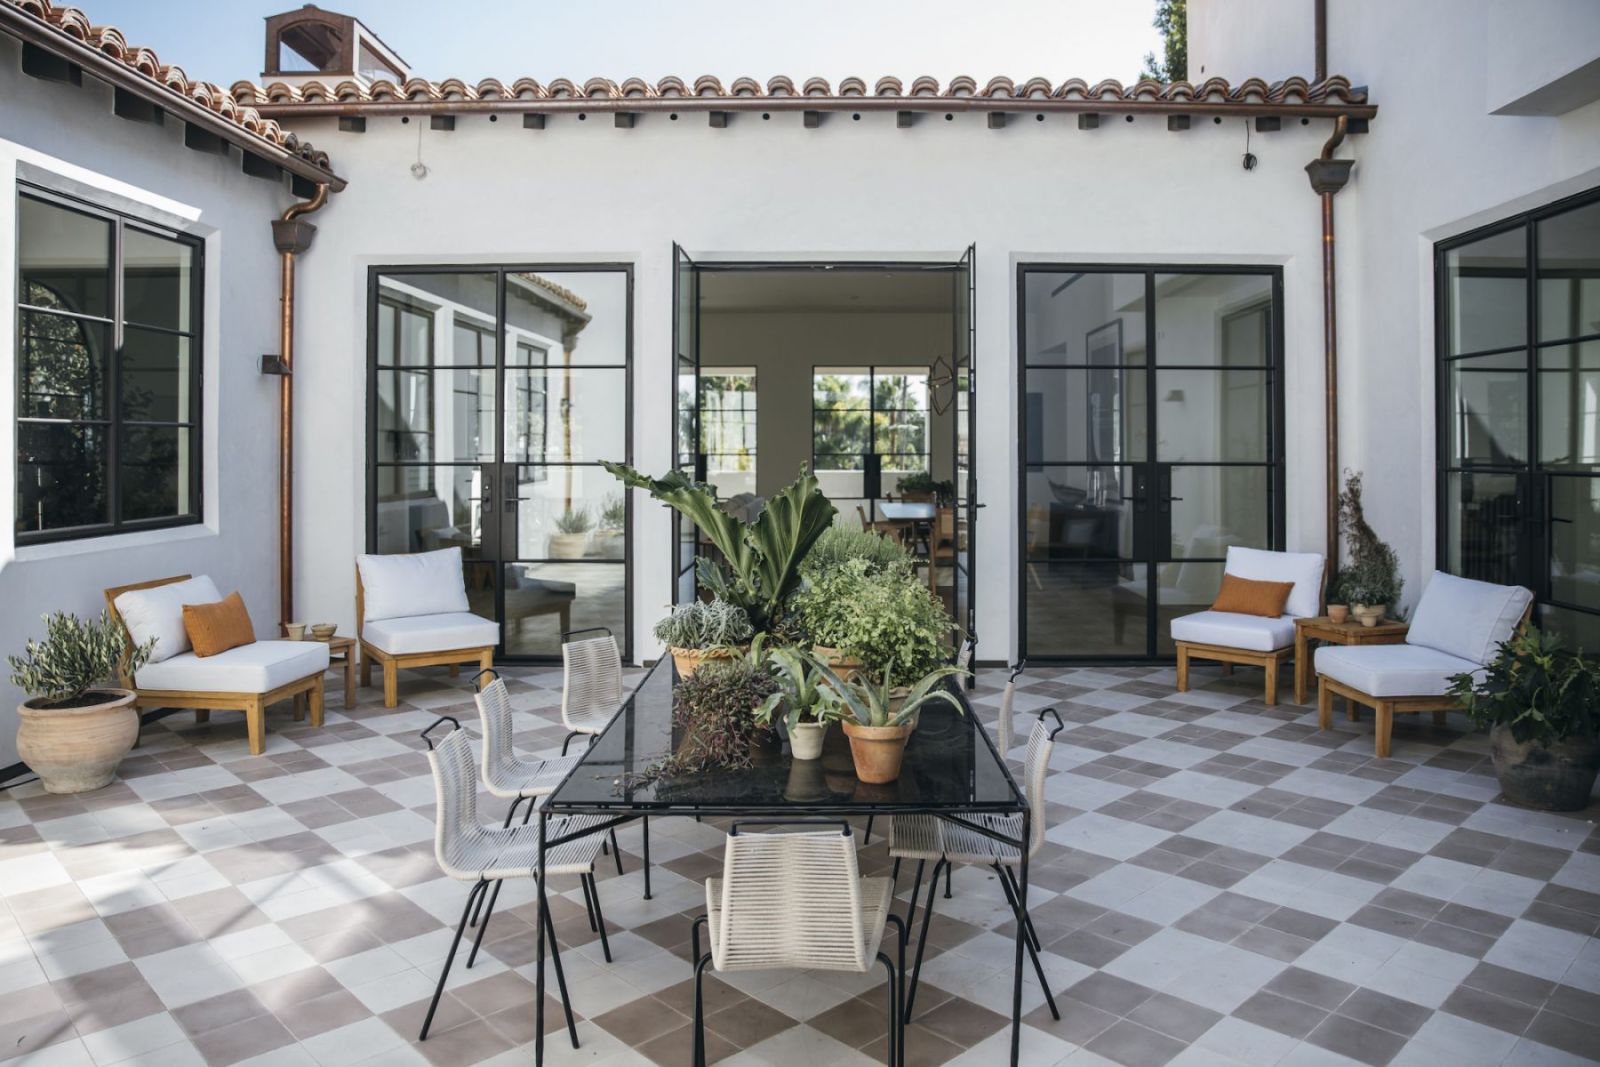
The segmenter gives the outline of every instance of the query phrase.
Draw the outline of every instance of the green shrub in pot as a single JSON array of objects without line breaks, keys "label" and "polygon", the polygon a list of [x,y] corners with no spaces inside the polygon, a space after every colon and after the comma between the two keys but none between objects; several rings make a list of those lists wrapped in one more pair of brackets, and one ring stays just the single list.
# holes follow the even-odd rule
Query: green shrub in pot
[{"label": "green shrub in pot", "polygon": [[913,564],[910,554],[898,541],[874,532],[833,524],[814,544],[801,566],[801,575],[810,582],[853,559],[867,560],[866,574],[871,575],[893,570],[909,570]]},{"label": "green shrub in pot", "polygon": [[668,646],[680,678],[686,678],[708,660],[729,658],[734,650],[750,641],[754,633],[748,614],[742,607],[720,599],[708,601],[693,601],[675,606],[670,614],[654,625],[654,635]]},{"label": "green shrub in pot", "polygon": [[908,567],[890,567],[874,574],[868,560],[857,558],[816,576],[794,597],[794,608],[802,627],[815,645],[836,651],[845,660],[859,660],[866,672],[876,674],[891,670],[893,686],[909,686],[945,661],[949,653],[949,640],[955,628],[944,605]]},{"label": "green shrub in pot", "polygon": [[18,753],[50,793],[74,793],[97,789],[112,781],[117,766],[138,737],[139,720],[132,693],[112,685],[120,672],[131,676],[150,659],[156,640],[130,648],[123,626],[106,611],[96,619],[84,620],[65,612],[45,616],[46,634],[44,641],[27,641],[22,656],[7,656],[12,684],[30,696],[19,708]]},{"label": "green shrub in pot", "polygon": [[1490,732],[1493,760],[1505,798],[1519,804],[1550,810],[1578,810],[1587,807],[1600,766],[1600,663],[1564,648],[1557,637],[1530,626],[1500,645],[1496,659],[1482,672],[1458,674],[1451,679],[1450,695],[1462,704],[1473,724]]}]

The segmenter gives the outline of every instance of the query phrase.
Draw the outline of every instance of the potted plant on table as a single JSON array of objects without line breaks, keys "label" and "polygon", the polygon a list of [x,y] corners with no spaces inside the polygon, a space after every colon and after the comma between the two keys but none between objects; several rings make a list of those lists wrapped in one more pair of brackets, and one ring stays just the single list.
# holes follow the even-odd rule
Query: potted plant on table
[{"label": "potted plant on table", "polygon": [[1493,762],[1505,799],[1524,806],[1557,811],[1581,810],[1588,805],[1600,767],[1600,662],[1563,648],[1558,638],[1530,626],[1499,646],[1499,656],[1482,672],[1458,674],[1451,679],[1450,695],[1459,701],[1476,727],[1489,729]]},{"label": "potted plant on table", "polygon": [[1327,614],[1330,621],[1336,624],[1343,624],[1349,619],[1350,613],[1349,599],[1345,589],[1347,583],[1345,570],[1335,571],[1328,584],[1327,593]]},{"label": "potted plant on table", "polygon": [[949,641],[955,628],[943,603],[916,576],[907,561],[875,569],[865,559],[853,559],[808,579],[807,587],[795,596],[794,607],[801,626],[815,643],[814,653],[845,675],[858,670],[876,675],[890,669],[893,686],[902,691],[948,659]]},{"label": "potted plant on table", "polygon": [[550,535],[548,550],[551,557],[557,559],[581,559],[585,554],[593,521],[587,509],[574,510],[568,507],[556,520],[556,533]]},{"label": "potted plant on table", "polygon": [[1349,546],[1350,562],[1341,575],[1341,593],[1350,605],[1351,613],[1366,627],[1375,627],[1398,601],[1404,586],[1396,553],[1389,545],[1380,539],[1364,518],[1361,472],[1346,471],[1346,485],[1339,498],[1339,523]]},{"label": "potted plant on table", "polygon": [[942,506],[946,506],[952,502],[955,494],[954,483],[950,480],[935,480],[930,472],[922,471],[903,475],[898,481],[898,488],[905,500],[913,502],[937,503]]},{"label": "potted plant on table", "polygon": [[735,770],[753,766],[755,754],[777,740],[771,722],[764,722],[755,712],[779,687],[772,674],[745,656],[709,663],[681,681],[674,689],[672,718],[673,754],[644,771],[639,780],[646,783],[674,777],[720,770]]},{"label": "potted plant on table", "polygon": [[909,721],[926,704],[945,701],[962,714],[962,702],[945,684],[948,678],[967,674],[964,669],[947,665],[930,671],[908,687],[903,696],[892,694],[893,666],[886,668],[881,678],[875,679],[860,674],[846,681],[824,665],[817,664],[825,674],[821,691],[830,716],[838,718],[850,745],[857,779],[870,784],[883,784],[899,779],[905,747],[911,732]]},{"label": "potted plant on table", "polygon": [[783,714],[793,759],[807,761],[820,758],[828,725],[837,715],[837,709],[826,701],[822,692],[825,667],[809,654],[794,648],[778,648],[763,654],[774,667],[780,690],[769,696],[757,710],[757,717],[770,721],[778,713]]},{"label": "potted plant on table", "polygon": [[693,601],[678,605],[654,627],[654,635],[667,645],[680,679],[687,679],[709,660],[731,658],[739,647],[749,642],[754,634],[747,612],[739,606],[720,599],[708,601]]},{"label": "potted plant on table", "polygon": [[122,626],[106,611],[97,619],[85,621],[64,612],[45,616],[46,636],[42,642],[28,641],[22,656],[7,656],[11,682],[30,696],[19,708],[18,755],[37,775],[48,793],[77,793],[101,788],[113,779],[118,764],[138,739],[139,719],[132,692],[108,684],[120,670],[130,677],[149,660],[156,639],[130,649]]}]

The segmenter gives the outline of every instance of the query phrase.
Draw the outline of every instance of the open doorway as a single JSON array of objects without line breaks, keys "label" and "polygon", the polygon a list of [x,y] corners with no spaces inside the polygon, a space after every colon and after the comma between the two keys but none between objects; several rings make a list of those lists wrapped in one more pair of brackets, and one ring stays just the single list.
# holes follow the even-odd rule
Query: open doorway
[{"label": "open doorway", "polygon": [[[972,631],[971,581],[973,497],[971,433],[971,257],[945,263],[695,263],[678,250],[675,330],[679,360],[677,391],[679,464],[733,505],[757,507],[809,465],[839,512],[836,522],[853,526],[891,521],[908,500],[927,500],[929,519],[915,531],[922,550],[935,556],[929,580],[965,631]],[[678,600],[694,595],[690,531],[680,531]]]}]

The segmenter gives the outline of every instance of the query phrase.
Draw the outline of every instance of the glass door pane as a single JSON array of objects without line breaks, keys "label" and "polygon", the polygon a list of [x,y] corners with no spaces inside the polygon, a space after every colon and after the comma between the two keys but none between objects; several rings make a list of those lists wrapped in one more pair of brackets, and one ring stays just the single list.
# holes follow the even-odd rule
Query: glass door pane
[{"label": "glass door pane", "polygon": [[970,638],[976,641],[975,584],[977,510],[979,506],[975,476],[976,376],[974,370],[975,304],[975,247],[969,246],[953,279],[952,326],[952,382],[955,404],[955,539],[954,616]]}]

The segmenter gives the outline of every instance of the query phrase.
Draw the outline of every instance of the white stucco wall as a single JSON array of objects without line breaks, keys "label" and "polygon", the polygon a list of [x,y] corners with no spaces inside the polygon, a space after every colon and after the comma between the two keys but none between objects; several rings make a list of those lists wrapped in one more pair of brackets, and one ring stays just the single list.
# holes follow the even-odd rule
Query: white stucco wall
[{"label": "white stucco wall", "polygon": [[[1301,170],[1326,137],[1325,124],[1254,138],[1260,165],[1248,174],[1239,166],[1243,129],[1200,122],[1188,133],[1168,133],[1164,120],[1112,121],[1089,133],[1064,116],[988,130],[981,115],[925,116],[910,130],[897,129],[890,114],[829,115],[819,130],[804,130],[797,114],[736,116],[726,130],[709,129],[703,114],[685,113],[679,120],[645,115],[632,130],[615,129],[607,116],[552,118],[544,131],[463,115],[450,133],[372,116],[363,134],[339,133],[329,120],[300,123],[301,133],[329,149],[352,185],[319,218],[318,244],[302,273],[299,448],[315,448],[319,462],[302,467],[298,491],[298,601],[304,613],[354,624],[350,558],[363,544],[366,287],[369,266],[402,263],[625,262],[635,269],[634,450],[638,464],[656,473],[668,467],[672,427],[672,242],[677,241],[698,259],[955,260],[970,241],[977,245],[978,476],[980,488],[978,627],[985,660],[1010,656],[1015,622],[1016,264],[1040,261],[1273,264],[1285,267],[1289,469],[1289,547],[1314,547],[1321,537],[1320,250],[1317,205]],[[670,524],[665,510],[640,503],[635,517],[635,651],[654,655],[648,627],[670,596]],[[420,182],[409,171],[419,152],[430,173]]]},{"label": "white stucco wall", "polygon": [[[244,176],[236,150],[228,159],[184,149],[182,124],[171,119],[161,128],[114,117],[111,88],[87,78],[81,87],[38,81],[19,72],[20,45],[0,35],[0,250],[0,292],[7,294],[0,308],[0,423],[6,428],[0,446],[0,653],[18,653],[26,639],[42,635],[41,614],[58,609],[94,616],[104,608],[102,588],[180,573],[210,573],[223,591],[240,590],[260,635],[276,629],[276,440],[277,380],[258,375],[259,355],[277,350],[277,264],[268,221],[291,202],[286,187]],[[203,405],[204,523],[195,526],[20,548],[13,546],[16,465],[14,432],[15,378],[16,182],[21,178],[205,239]],[[0,672],[0,769],[15,761],[15,707],[23,696],[5,681],[10,671]]]}]

